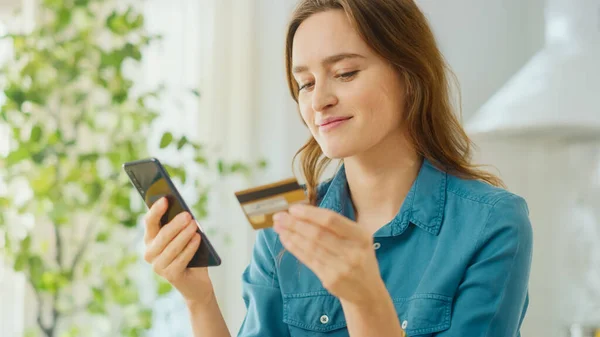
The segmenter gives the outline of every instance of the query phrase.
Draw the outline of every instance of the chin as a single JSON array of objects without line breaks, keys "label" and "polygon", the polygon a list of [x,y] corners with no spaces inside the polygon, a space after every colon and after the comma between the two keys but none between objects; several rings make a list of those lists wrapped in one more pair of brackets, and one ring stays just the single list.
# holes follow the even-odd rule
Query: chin
[{"label": "chin", "polygon": [[331,159],[341,159],[353,156],[355,152],[352,146],[348,146],[351,144],[322,144],[321,148],[325,156]]}]

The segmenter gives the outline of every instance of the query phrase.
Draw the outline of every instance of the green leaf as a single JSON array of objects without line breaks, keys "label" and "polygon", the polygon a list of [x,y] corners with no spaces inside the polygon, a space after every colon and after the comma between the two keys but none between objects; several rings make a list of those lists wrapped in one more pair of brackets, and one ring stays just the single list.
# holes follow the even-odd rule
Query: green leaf
[{"label": "green leaf", "polygon": [[124,47],[122,51],[123,56],[132,58],[137,61],[140,61],[142,57],[140,49],[136,46],[130,43],[127,43]]},{"label": "green leaf", "polygon": [[266,160],[263,159],[258,162],[257,167],[260,169],[265,169],[268,165],[268,164]]},{"label": "green leaf", "polygon": [[188,143],[187,137],[183,136],[178,142],[177,145],[177,149],[180,150]]},{"label": "green leaf", "polygon": [[217,168],[220,175],[221,174],[225,173],[225,169],[226,170],[224,162],[221,160],[219,160],[217,164]]},{"label": "green leaf", "polygon": [[167,132],[163,134],[161,139],[160,142],[160,147],[161,149],[165,148],[170,145],[173,139],[173,136],[171,132]]},{"label": "green leaf", "polygon": [[29,277],[33,280],[37,280],[41,278],[43,273],[44,273],[44,266],[42,260],[39,256],[35,256],[31,255],[33,256],[29,256],[28,262],[29,272]]},{"label": "green leaf", "polygon": [[43,168],[37,170],[37,174],[30,182],[31,187],[33,191],[36,196],[46,196],[52,187],[54,187],[56,182],[56,169],[51,166],[47,166]]},{"label": "green leaf", "polygon": [[3,91],[7,99],[15,102],[18,107],[20,107],[26,99],[26,94],[23,89],[13,84]]},{"label": "green leaf", "polygon": [[90,274],[92,270],[92,266],[91,262],[87,261],[85,261],[82,268],[83,277],[88,277]]},{"label": "green leaf", "polygon": [[56,32],[60,31],[66,27],[67,26],[68,26],[71,21],[71,10],[67,8],[63,7],[61,8],[60,8],[57,14],[57,20],[55,30]]},{"label": "green leaf", "polygon": [[39,141],[40,141],[42,134],[42,129],[40,125],[38,124],[32,128],[30,138],[30,142],[36,143]]},{"label": "green leaf", "polygon": [[59,337],[77,337],[81,335],[81,330],[80,328],[76,326],[71,326],[67,331],[63,331]]},{"label": "green leaf", "polygon": [[142,309],[139,314],[139,324],[141,328],[146,330],[151,328],[152,326],[152,310],[148,309]]},{"label": "green leaf", "polygon": [[39,289],[43,291],[51,293],[55,293],[57,291],[58,287],[58,274],[53,272],[52,272],[47,271],[42,274],[39,284]]},{"label": "green leaf", "polygon": [[107,314],[106,309],[104,303],[92,302],[90,302],[87,307],[88,312],[94,315],[101,315],[103,316]]},{"label": "green leaf", "polygon": [[27,235],[21,242],[21,244],[20,246],[22,251],[27,252],[30,250],[31,244],[31,236]]},{"label": "green leaf", "polygon": [[42,149],[42,150],[35,153],[31,156],[32,159],[35,164],[41,164],[44,160],[46,157],[46,149]]},{"label": "green leaf", "polygon": [[126,219],[121,222],[124,227],[129,228],[135,228],[137,225],[137,221],[135,217],[127,217]]},{"label": "green leaf", "polygon": [[49,136],[47,141],[48,143],[48,145],[55,145],[60,142],[62,142],[63,139],[61,130],[57,129]]},{"label": "green leaf", "polygon": [[6,165],[10,167],[16,164],[29,157],[30,154],[27,148],[26,148],[22,146],[21,147],[16,150],[17,151],[10,152],[6,159]]},{"label": "green leaf", "polygon": [[116,291],[113,295],[115,299],[115,302],[121,305],[124,305],[133,304],[137,302],[139,297],[137,292],[135,288],[130,286],[128,287],[120,287],[115,289]]},{"label": "green leaf", "polygon": [[98,235],[96,237],[95,241],[100,243],[107,242],[110,236],[109,232],[105,231],[98,233]]},{"label": "green leaf", "polygon": [[144,17],[142,14],[138,14],[134,20],[130,22],[130,28],[131,30],[135,30],[143,27],[144,23]]},{"label": "green leaf", "polygon": [[18,272],[23,271],[26,265],[28,259],[26,254],[21,254],[18,254],[14,262],[13,269]]},{"label": "green leaf", "polygon": [[202,156],[196,156],[194,159],[195,162],[206,167],[208,162],[206,158]]},{"label": "green leaf", "polygon": [[98,160],[100,154],[96,152],[91,152],[93,153],[88,153],[80,155],[79,158],[79,162],[82,163],[86,161],[90,161],[94,162],[97,160]]},{"label": "green leaf", "polygon": [[250,170],[248,166],[240,162],[234,162],[229,169],[230,172],[233,173],[248,173]]},{"label": "green leaf", "polygon": [[72,211],[63,203],[57,203],[50,212],[49,215],[51,220],[54,224],[56,226],[60,226],[65,224],[69,221],[71,214]]},{"label": "green leaf", "polygon": [[168,282],[162,279],[158,279],[157,292],[160,297],[169,293],[173,290],[173,286]]},{"label": "green leaf", "polygon": [[7,209],[11,203],[10,199],[7,198],[9,197],[0,197],[0,209]]},{"label": "green leaf", "polygon": [[86,100],[88,96],[88,94],[86,93],[77,93],[75,96],[75,104],[79,104]]},{"label": "green leaf", "polygon": [[118,14],[116,10],[115,9],[108,17],[106,21],[106,27],[110,29],[113,33],[120,35],[124,35],[127,31],[127,24],[125,20],[125,16],[123,15]]},{"label": "green leaf", "polygon": [[92,290],[92,293],[93,301],[97,303],[104,303],[104,296],[103,292],[100,288],[94,287],[90,290]]},{"label": "green leaf", "polygon": [[196,89],[191,89],[190,92],[197,97],[200,98],[201,96],[200,92]]}]

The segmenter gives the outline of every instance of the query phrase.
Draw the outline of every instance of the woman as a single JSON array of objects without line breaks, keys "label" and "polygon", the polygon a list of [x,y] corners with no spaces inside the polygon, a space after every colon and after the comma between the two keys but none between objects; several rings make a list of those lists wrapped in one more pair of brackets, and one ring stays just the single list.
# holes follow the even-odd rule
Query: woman
[{"label": "woman", "polygon": [[[292,16],[287,35],[286,64],[289,87],[312,137],[298,152],[311,205],[297,206],[275,216],[275,228],[259,231],[251,262],[243,274],[243,296],[248,309],[239,336],[517,336],[528,305],[528,281],[532,250],[532,232],[525,200],[501,188],[501,180],[470,163],[470,142],[451,109],[446,66],[426,20],[412,0],[302,0]],[[188,304],[195,336],[229,336],[206,269],[184,269],[200,242],[189,214],[182,214],[158,232],[158,222],[167,205],[163,202],[154,205],[147,216],[146,260],[182,293]],[[319,184],[324,166],[333,158],[344,160],[333,178]]]}]

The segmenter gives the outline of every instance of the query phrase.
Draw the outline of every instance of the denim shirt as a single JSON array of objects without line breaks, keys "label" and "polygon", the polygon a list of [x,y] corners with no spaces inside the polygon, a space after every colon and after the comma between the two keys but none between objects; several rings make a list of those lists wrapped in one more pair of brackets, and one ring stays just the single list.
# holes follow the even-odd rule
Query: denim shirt
[{"label": "denim shirt", "polygon": [[[459,336],[496,337],[520,336],[519,330],[528,305],[528,283],[532,253],[532,231],[526,202],[519,196],[479,181],[462,179],[439,170],[425,160],[399,212],[394,219],[374,233],[373,238],[381,275],[395,306],[399,321],[408,336],[455,337]],[[247,311],[238,335],[243,337],[300,336],[349,336],[343,310],[339,300],[328,292],[314,273],[287,252],[280,258],[283,247],[273,229],[265,229],[258,232],[251,260],[243,274],[243,297]],[[318,186],[318,207],[328,208],[354,220],[354,213],[343,165],[332,179]]]}]

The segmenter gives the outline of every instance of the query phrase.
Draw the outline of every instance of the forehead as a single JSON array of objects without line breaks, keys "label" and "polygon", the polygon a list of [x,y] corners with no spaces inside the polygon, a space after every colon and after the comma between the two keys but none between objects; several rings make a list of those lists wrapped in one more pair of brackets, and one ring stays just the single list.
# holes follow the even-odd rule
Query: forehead
[{"label": "forehead", "polygon": [[294,65],[315,65],[323,59],[334,54],[345,53],[357,53],[367,57],[370,55],[369,47],[362,39],[350,22],[342,10],[330,10],[314,14],[305,20],[298,28],[293,39],[292,60]]}]

